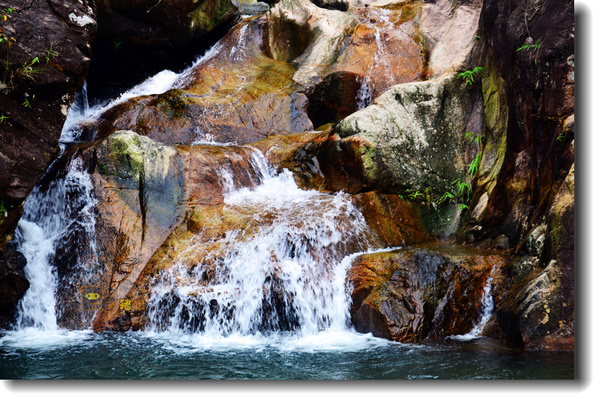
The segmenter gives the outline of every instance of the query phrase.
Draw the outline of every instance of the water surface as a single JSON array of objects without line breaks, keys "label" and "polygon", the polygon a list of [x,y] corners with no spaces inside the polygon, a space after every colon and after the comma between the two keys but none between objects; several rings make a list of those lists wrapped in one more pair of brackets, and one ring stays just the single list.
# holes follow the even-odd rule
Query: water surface
[{"label": "water surface", "polygon": [[4,332],[0,338],[0,379],[162,379],[198,380],[202,379],[229,380],[356,380],[379,379],[409,380],[446,379],[459,380],[470,379],[574,379],[574,354],[570,352],[527,352],[508,347],[491,339],[481,338],[466,342],[452,340],[423,344],[402,344],[351,332],[332,332],[303,337],[281,333],[268,336],[257,335],[216,338],[199,334],[174,336],[167,334],[140,332],[117,333],[69,332],[61,331],[35,334],[26,331]]}]

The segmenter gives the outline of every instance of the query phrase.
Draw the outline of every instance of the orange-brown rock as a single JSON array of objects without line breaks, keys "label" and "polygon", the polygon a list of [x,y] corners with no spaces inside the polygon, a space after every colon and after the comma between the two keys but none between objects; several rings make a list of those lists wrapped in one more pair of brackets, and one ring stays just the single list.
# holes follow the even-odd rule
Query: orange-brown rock
[{"label": "orange-brown rock", "polygon": [[[354,3],[347,5],[345,12],[320,7],[307,0],[282,0],[262,16],[241,21],[197,64],[165,94],[133,99],[105,113],[98,128],[101,138],[116,130],[130,129],[165,143],[189,143],[209,136],[220,142],[252,143],[273,134],[299,133],[327,123],[337,122],[358,109],[370,104],[373,99],[395,84],[422,80],[427,71],[428,49],[423,35],[429,31],[419,28],[420,15],[427,10],[428,22],[434,16],[446,15],[441,7],[434,7],[421,2],[397,2],[369,7]],[[442,35],[432,23],[428,25],[434,32],[427,36],[427,45],[439,46],[450,38],[455,29],[462,31],[475,28],[475,19],[463,20],[458,16],[466,6],[462,5],[450,13],[457,20],[446,27]],[[473,46],[473,40],[460,41],[461,50],[446,70],[437,65],[433,78],[455,69]],[[469,15],[478,16],[476,6]]]},{"label": "orange-brown rock", "polygon": [[353,285],[351,314],[353,326],[360,332],[370,332],[376,336],[403,342],[416,342],[426,339],[433,339],[469,333],[478,321],[483,291],[489,275],[493,272],[492,292],[502,278],[501,272],[507,259],[502,253],[444,244],[432,244],[428,246],[408,247],[388,252],[362,255],[355,259],[349,273],[349,280]]}]

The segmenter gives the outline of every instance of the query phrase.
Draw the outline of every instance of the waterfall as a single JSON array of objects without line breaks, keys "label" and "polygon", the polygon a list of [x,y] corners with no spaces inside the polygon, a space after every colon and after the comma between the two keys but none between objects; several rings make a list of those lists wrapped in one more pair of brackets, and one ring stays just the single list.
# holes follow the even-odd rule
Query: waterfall
[{"label": "waterfall", "polygon": [[488,277],[485,285],[483,291],[481,303],[482,306],[479,319],[470,332],[463,335],[456,335],[449,337],[457,340],[466,341],[474,339],[480,336],[483,330],[492,317],[494,307],[494,303],[492,293],[492,289],[493,275],[497,266],[494,266],[491,271]]},{"label": "waterfall", "polygon": [[[65,282],[60,280],[55,259],[56,247],[63,244],[69,236],[81,238],[85,236],[91,258],[86,258],[86,269],[93,268],[96,247],[94,238],[95,232],[95,218],[93,212],[95,200],[92,194],[92,183],[90,177],[84,170],[81,160],[77,158],[71,161],[65,176],[52,181],[46,186],[39,184],[32,190],[25,203],[23,215],[16,232],[17,249],[26,257],[25,273],[30,285],[19,305],[16,325],[19,329],[30,327],[42,330],[54,330],[58,329],[57,316],[61,312],[57,307],[56,294],[59,286]],[[85,251],[80,254],[70,254],[71,262],[82,264],[78,259]]]},{"label": "waterfall", "polygon": [[253,215],[249,224],[243,229],[229,231],[219,244],[219,248],[225,248],[225,253],[203,253],[196,256],[202,260],[192,269],[186,268],[180,263],[161,273],[154,282],[148,308],[149,325],[152,330],[190,333],[202,333],[210,336],[245,335],[283,331],[293,331],[301,335],[311,335],[326,330],[343,330],[349,326],[349,305],[344,276],[350,263],[342,261],[350,253],[366,250],[369,246],[367,225],[361,213],[353,206],[348,195],[343,193],[327,194],[298,188],[291,173],[287,170],[277,173],[271,169],[260,152],[256,151],[252,161],[256,174],[262,178],[261,184],[254,188],[234,188],[230,176],[226,176],[225,205],[231,209],[246,215]]}]

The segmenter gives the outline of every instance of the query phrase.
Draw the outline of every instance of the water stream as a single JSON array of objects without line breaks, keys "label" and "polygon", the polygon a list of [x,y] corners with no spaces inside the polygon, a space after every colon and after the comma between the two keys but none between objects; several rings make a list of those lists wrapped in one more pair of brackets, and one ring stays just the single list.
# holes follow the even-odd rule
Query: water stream
[{"label": "water stream", "polygon": [[[372,24],[371,26],[374,30],[373,34],[375,39],[376,49],[370,68],[370,72],[361,77],[357,77],[360,87],[356,95],[357,111],[366,107],[372,102],[375,89],[375,85],[371,78],[371,73],[378,68],[384,71],[391,71],[390,62],[386,54],[385,47],[382,37],[382,29],[393,29],[394,25],[390,20],[390,14],[389,10],[382,10],[379,14],[381,21],[379,24]],[[395,78],[388,73],[382,74],[387,86],[391,86]]]}]

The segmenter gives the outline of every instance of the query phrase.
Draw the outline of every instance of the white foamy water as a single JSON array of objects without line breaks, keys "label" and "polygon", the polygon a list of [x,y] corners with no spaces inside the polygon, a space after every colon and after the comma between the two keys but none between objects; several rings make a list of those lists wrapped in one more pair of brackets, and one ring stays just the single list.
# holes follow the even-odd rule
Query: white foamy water
[{"label": "white foamy water", "polygon": [[328,330],[313,334],[306,335],[282,332],[265,335],[260,333],[248,334],[234,333],[226,336],[205,334],[188,334],[173,332],[146,332],[138,333],[143,337],[148,338],[175,353],[180,354],[209,351],[214,352],[232,352],[248,350],[258,351],[269,350],[276,350],[282,352],[303,352],[307,353],[324,352],[356,352],[393,345],[403,345],[381,338],[375,337],[371,334],[361,334],[348,329],[341,331],[332,331]]},{"label": "white foamy water", "polygon": [[87,97],[87,89],[86,85],[78,95],[79,100],[71,106],[61,133],[61,142],[70,142],[77,141],[81,132],[81,125],[88,123],[92,123],[103,113],[109,109],[117,105],[133,98],[148,95],[155,95],[164,93],[173,87],[180,75],[170,70],[164,70],[147,79],[143,82],[110,101],[90,107]]},{"label": "white foamy water", "polygon": [[[381,36],[381,30],[375,23],[370,26],[375,29],[374,35],[376,44],[376,49],[370,70],[383,66],[383,70],[392,71],[385,46]],[[363,78],[358,77],[357,80],[361,85],[358,91],[355,99],[357,104],[357,109],[359,110],[364,108],[371,104],[373,100],[374,88],[375,90],[370,74],[366,74]],[[380,12],[380,16],[384,26],[387,29],[394,29],[394,24],[390,21],[391,11],[383,9]],[[393,83],[394,76],[389,73],[383,75],[389,87]]]},{"label": "white foamy water", "polygon": [[[199,254],[199,258],[218,259],[218,267],[214,270],[213,262],[199,263],[191,270],[177,264],[162,274],[152,289],[149,311],[150,325],[156,331],[202,334],[201,340],[238,336],[246,337],[284,331],[293,332],[294,339],[322,333],[326,331],[348,333],[349,329],[349,301],[345,276],[351,262],[343,259],[352,252],[369,249],[369,231],[362,215],[353,205],[348,195],[343,193],[329,194],[299,188],[288,170],[277,173],[271,169],[262,155],[256,151],[251,162],[256,173],[263,182],[254,188],[234,188],[233,177],[225,176],[225,205],[241,214],[250,216],[248,225],[242,229],[229,231],[221,240],[221,248],[227,248],[224,254]],[[214,273],[213,280],[206,282],[206,273]]]},{"label": "white foamy water", "polygon": [[57,348],[80,345],[94,336],[94,332],[90,330],[67,330],[63,329],[43,330],[33,327],[29,327],[18,330],[7,332],[4,336],[0,337],[0,346],[23,349],[44,350],[50,350]]}]

